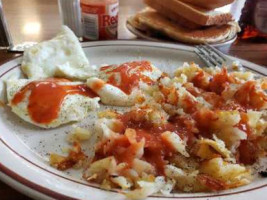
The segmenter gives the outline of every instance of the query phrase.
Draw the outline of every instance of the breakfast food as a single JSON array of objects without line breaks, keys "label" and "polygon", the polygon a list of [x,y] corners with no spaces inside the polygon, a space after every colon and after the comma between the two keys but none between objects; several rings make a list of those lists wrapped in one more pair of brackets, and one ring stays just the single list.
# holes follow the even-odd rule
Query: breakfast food
[{"label": "breakfast food", "polygon": [[[166,4],[158,3],[154,3],[155,0],[147,0],[145,1],[147,5],[152,5],[151,8],[154,8],[152,9],[157,10],[158,14],[162,15],[164,17],[165,15],[167,19],[169,19],[174,22],[183,27],[191,29],[196,29],[201,28],[201,25],[200,25],[196,23],[191,20],[188,20],[185,18],[176,13],[172,10],[166,6],[164,5]],[[137,19],[138,21],[138,18]]]},{"label": "breakfast food", "polygon": [[214,43],[227,40],[229,38],[231,38],[236,35],[238,28],[235,24],[227,24],[220,26],[215,26],[207,27],[202,29],[198,29],[192,30],[179,25],[174,22],[169,20],[161,15],[156,11],[151,9],[147,9],[139,13],[129,20],[129,22],[139,29],[147,32],[150,34],[157,34],[157,33],[165,35],[174,40],[181,41],[187,43],[195,44],[206,43]]},{"label": "breakfast food", "polygon": [[14,113],[24,120],[37,126],[44,128],[53,128],[63,124],[84,119],[88,115],[90,111],[95,110],[99,107],[98,102],[100,98],[83,83],[79,82],[72,82],[66,79],[60,79],[52,78],[36,81],[25,79],[18,79],[20,80],[12,79],[7,81],[7,94],[9,105]]},{"label": "breakfast food", "polygon": [[195,1],[191,2],[190,0],[169,0],[165,1],[155,0],[144,0],[144,3],[150,7],[129,18],[127,22],[133,27],[146,34],[156,37],[161,37],[163,36],[176,41],[194,44],[223,42],[234,37],[240,28],[233,20],[231,13],[218,11],[207,7],[217,8],[221,6],[226,5],[234,1],[227,1],[211,0],[207,2],[203,0]]},{"label": "breakfast food", "polygon": [[59,34],[54,38],[50,40],[42,42],[32,47],[25,50],[22,61],[21,68],[27,77],[31,79],[36,79],[52,77],[63,77],[72,79],[85,80],[95,74],[95,71],[93,67],[89,65],[89,62],[78,40],[72,31],[67,27],[63,26]]},{"label": "breakfast food", "polygon": [[265,78],[255,80],[252,72],[228,72],[226,68],[212,68],[203,69],[194,63],[186,63],[176,70],[173,77],[166,75],[162,76],[152,85],[142,88],[141,96],[134,106],[124,112],[110,109],[99,112],[96,124],[95,135],[98,139],[94,145],[93,156],[87,158],[80,147],[85,138],[90,141],[93,137],[88,129],[76,127],[71,136],[71,143],[74,142],[74,146],[67,157],[56,154],[52,154],[50,158],[51,165],[61,170],[79,166],[84,166],[83,178],[89,182],[98,183],[101,187],[106,189],[119,188],[129,199],[142,199],[157,192],[168,196],[171,191],[190,192],[203,192],[224,190],[249,184],[253,179],[253,171],[249,166],[253,164],[259,159],[266,156],[267,127],[266,114],[267,105],[266,84]]},{"label": "breakfast food", "polygon": [[[165,1],[157,0],[144,0],[144,1],[149,7],[153,8],[162,13],[162,15],[172,19],[172,20],[176,21],[176,18],[180,18],[183,17],[183,18],[193,22],[202,26],[220,25],[225,24],[233,20],[231,14],[229,13],[225,13],[216,11],[208,10],[194,6],[191,5],[178,0],[169,0]],[[162,8],[167,10],[164,11],[166,12],[162,12]],[[169,15],[170,11],[173,15]]]},{"label": "breakfast food", "polygon": [[121,106],[129,106],[134,105],[141,93],[141,88],[150,85],[154,84],[157,80],[162,74],[162,72],[147,61],[137,61],[133,62],[129,62],[118,65],[105,66],[101,67],[98,77],[89,78],[87,81],[87,85],[96,93],[100,96],[101,102],[108,105]]},{"label": "breakfast food", "polygon": [[187,3],[200,7],[207,9],[213,9],[224,6],[230,4],[234,2],[234,0],[180,0],[183,2]]},{"label": "breakfast food", "polygon": [[[58,74],[54,73],[45,78],[31,79],[10,79],[6,81],[8,104],[14,113],[24,120],[37,126],[45,128],[53,128],[70,122],[83,120],[90,112],[94,117],[94,121],[84,120],[82,127],[76,125],[68,134],[67,139],[72,146],[68,151],[62,149],[62,155],[51,153],[49,163],[58,170],[81,169],[83,180],[96,184],[105,189],[118,189],[130,199],[142,199],[157,193],[168,196],[171,192],[210,192],[230,189],[249,184],[254,178],[252,165],[266,157],[267,127],[267,95],[265,91],[267,87],[267,81],[265,77],[256,77],[252,72],[234,71],[229,72],[227,67],[201,68],[196,63],[186,63],[182,66],[178,66],[172,75],[163,72],[147,60],[139,60],[116,65],[107,65],[98,68],[93,75],[82,81],[75,81],[65,78],[57,78]],[[59,53],[64,52],[64,48],[59,48]],[[75,65],[70,65],[75,74]],[[47,51],[40,50],[41,56]],[[98,103],[100,99],[104,106]]]}]

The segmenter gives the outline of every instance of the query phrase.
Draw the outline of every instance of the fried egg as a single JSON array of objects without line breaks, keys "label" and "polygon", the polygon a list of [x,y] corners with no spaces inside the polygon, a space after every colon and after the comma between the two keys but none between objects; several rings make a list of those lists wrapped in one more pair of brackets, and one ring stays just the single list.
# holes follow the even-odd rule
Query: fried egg
[{"label": "fried egg", "polygon": [[135,104],[139,96],[141,96],[142,91],[142,87],[146,87],[148,85],[152,85],[161,77],[162,73],[160,70],[153,66],[150,62],[146,61],[137,61],[133,62],[130,62],[119,65],[114,65],[101,67],[99,71],[98,77],[94,77],[87,79],[87,85],[96,93],[100,96],[101,102],[108,105],[119,106],[131,106]]},{"label": "fried egg", "polygon": [[95,71],[93,67],[89,65],[89,62],[77,38],[71,30],[67,26],[63,26],[61,30],[58,35],[50,40],[42,42],[33,46],[25,50],[22,61],[21,67],[22,71],[26,74],[28,78],[33,79],[37,79],[51,77],[62,77],[81,80],[85,80],[95,74]]},{"label": "fried egg", "polygon": [[47,79],[40,81],[36,81],[25,79],[13,80],[7,80],[7,92],[8,104],[14,113],[24,120],[30,123],[43,128],[52,128],[74,121],[78,121],[83,119],[88,116],[89,112],[99,108],[98,100],[100,100],[86,85],[79,82],[71,82],[65,79]]}]

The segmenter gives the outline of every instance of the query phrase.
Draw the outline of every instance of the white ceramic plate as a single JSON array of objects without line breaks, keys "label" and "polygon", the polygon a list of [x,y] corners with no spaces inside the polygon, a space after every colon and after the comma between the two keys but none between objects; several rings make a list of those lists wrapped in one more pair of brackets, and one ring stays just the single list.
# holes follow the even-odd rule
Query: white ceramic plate
[{"label": "white ceramic plate", "polygon": [[[155,36],[149,35],[146,33],[137,29],[133,26],[127,20],[126,25],[127,29],[135,35],[139,37],[140,38],[145,39],[150,41],[161,42],[165,42],[179,44],[184,43],[182,42],[174,41],[174,40],[166,38],[162,38]],[[226,39],[225,41],[213,43],[214,44],[210,44],[211,46],[218,47],[233,43],[237,38],[236,34],[234,37]]]},{"label": "white ceramic plate", "polygon": [[[110,199],[114,200],[125,199],[125,197],[115,191],[106,191],[93,184],[89,184],[81,179],[81,173],[78,171],[70,170],[66,172],[61,172],[49,166],[48,161],[48,153],[55,152],[61,153],[63,147],[69,146],[65,143],[66,132],[70,129],[70,125],[63,126],[52,130],[44,130],[31,125],[23,121],[10,111],[10,108],[6,106],[0,106],[1,115],[0,116],[0,178],[7,183],[25,194],[37,199],[86,199],[99,200]],[[169,73],[186,61],[192,61],[204,65],[193,52],[193,48],[185,46],[162,43],[138,41],[106,41],[104,42],[92,42],[83,44],[85,52],[92,64],[119,64],[127,61],[140,60],[149,60],[161,69]],[[172,199],[211,199],[218,200],[222,198],[227,199],[251,199],[256,200],[262,199],[267,192],[267,179],[257,178],[252,184],[232,190],[214,193],[197,193],[193,194],[179,193],[173,194],[169,197],[155,196],[148,198],[156,200],[169,198]],[[0,67],[0,100],[5,103],[5,87],[3,81],[12,76],[21,76],[20,65],[21,57],[8,62]],[[243,65],[262,74],[267,75],[267,70],[263,67],[259,66],[243,60],[238,59]],[[80,123],[89,123],[86,120]]]}]

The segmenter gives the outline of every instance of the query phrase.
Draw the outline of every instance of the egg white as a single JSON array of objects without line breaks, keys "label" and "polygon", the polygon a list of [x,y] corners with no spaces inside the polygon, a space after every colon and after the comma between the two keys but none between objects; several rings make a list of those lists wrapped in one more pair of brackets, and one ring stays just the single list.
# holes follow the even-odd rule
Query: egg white
[{"label": "egg white", "polygon": [[[113,67],[104,71],[100,71],[98,75],[98,77],[94,77],[87,79],[87,83],[88,87],[98,94],[103,104],[115,106],[131,106],[135,105],[137,96],[142,94],[142,87],[147,84],[143,82],[142,83],[141,79],[137,87],[133,88],[133,89],[130,94],[127,94],[119,88],[110,84],[106,83],[107,82],[110,75],[106,73],[114,68],[119,67],[114,65]],[[157,68],[151,64],[152,70],[153,71],[143,71],[142,74],[150,78],[151,80],[156,81],[162,74],[162,72]],[[92,87],[98,82],[100,81],[104,82],[104,86],[100,89],[96,90]],[[115,73],[115,75],[116,81],[120,82],[120,75],[119,73]],[[134,69],[133,71],[130,73],[134,73]]]},{"label": "egg white", "polygon": [[[23,87],[33,80],[21,79],[17,80],[14,79],[6,81],[7,89],[7,94],[8,104],[11,108],[14,113],[24,120],[30,123],[43,128],[52,128],[60,126],[60,125],[75,121],[79,121],[83,119],[89,115],[90,111],[95,110],[100,107],[98,103],[100,99],[99,97],[92,98],[77,94],[70,94],[66,96],[60,108],[59,114],[57,118],[52,121],[51,123],[45,124],[38,123],[33,121],[30,116],[27,107],[29,103],[29,99],[30,91],[26,93],[25,98],[21,102],[16,105],[12,105],[11,102],[15,94]],[[63,82],[58,84],[67,85],[65,84],[72,85],[76,85],[81,83],[79,82],[71,82],[67,83]]]},{"label": "egg white", "polygon": [[[137,90],[133,91],[132,92],[129,96],[120,89],[110,84],[105,83],[103,87],[102,88],[98,90],[94,90],[99,96],[103,104],[114,106],[131,106],[135,104],[135,98],[138,92]],[[92,89],[93,89],[93,85],[98,82],[102,80],[101,79],[94,77],[92,78],[87,79],[87,86]]]},{"label": "egg white", "polygon": [[26,74],[28,78],[33,79],[37,79],[57,76],[62,77],[74,79],[85,80],[90,77],[96,74],[94,67],[90,66],[85,54],[77,38],[71,30],[67,26],[63,26],[61,30],[58,35],[50,40],[39,43],[25,50],[22,61],[21,70]]}]

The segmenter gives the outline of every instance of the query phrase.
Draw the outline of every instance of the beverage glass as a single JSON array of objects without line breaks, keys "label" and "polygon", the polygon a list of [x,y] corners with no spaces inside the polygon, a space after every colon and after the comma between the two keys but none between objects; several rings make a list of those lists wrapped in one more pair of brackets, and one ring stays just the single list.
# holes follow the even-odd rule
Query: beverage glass
[{"label": "beverage glass", "polygon": [[77,37],[82,37],[81,17],[80,1],[81,0],[58,0],[59,10],[62,22],[62,24],[66,25],[67,26],[74,32]]}]

